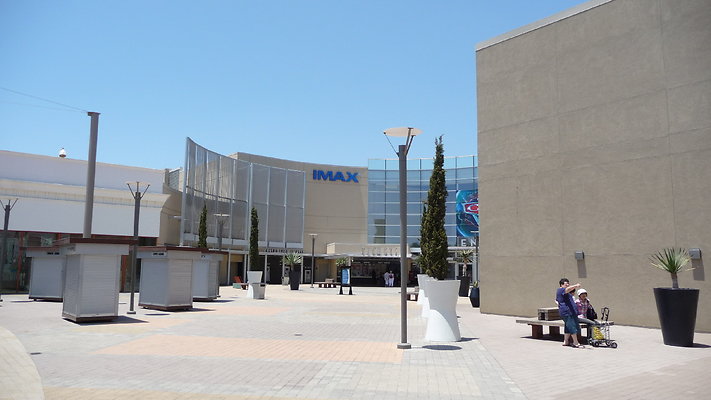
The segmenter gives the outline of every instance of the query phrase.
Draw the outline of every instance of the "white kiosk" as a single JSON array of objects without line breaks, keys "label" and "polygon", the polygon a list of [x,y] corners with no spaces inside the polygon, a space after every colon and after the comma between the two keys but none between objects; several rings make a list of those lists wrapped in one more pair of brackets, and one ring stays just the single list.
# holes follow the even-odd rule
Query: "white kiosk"
[{"label": "white kiosk", "polygon": [[31,266],[29,292],[29,298],[35,300],[39,300],[62,301],[65,281],[65,274],[66,256],[60,252],[60,248],[56,247],[28,247],[25,252],[26,256],[31,258]]},{"label": "white kiosk", "polygon": [[220,263],[223,259],[226,252],[214,251],[203,251],[199,259],[193,260],[192,275],[192,295],[194,301],[211,301],[216,299],[219,295],[219,287],[218,274]]},{"label": "white kiosk", "polygon": [[165,246],[148,246],[139,248],[138,256],[141,260],[141,274],[138,306],[166,311],[187,310],[192,308],[193,292],[192,285],[193,263],[201,259],[202,249],[189,247]]},{"label": "white kiosk", "polygon": [[77,322],[111,320],[118,318],[118,304],[120,277],[121,256],[128,255],[131,240],[120,240],[89,238],[71,238],[63,241],[60,253],[66,257],[65,279],[62,317]]}]

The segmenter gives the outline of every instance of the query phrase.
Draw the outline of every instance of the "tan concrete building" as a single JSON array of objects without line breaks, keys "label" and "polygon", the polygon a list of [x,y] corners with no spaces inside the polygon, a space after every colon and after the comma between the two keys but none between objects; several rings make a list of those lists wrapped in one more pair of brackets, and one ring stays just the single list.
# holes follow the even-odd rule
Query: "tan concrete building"
[{"label": "tan concrete building", "polygon": [[[482,312],[534,316],[537,307],[554,306],[554,292],[561,276],[584,285],[595,307],[610,306],[612,319],[620,323],[644,326],[659,326],[652,288],[671,285],[669,274],[650,267],[649,256],[665,247],[701,248],[702,257],[693,261],[694,270],[680,275],[680,286],[700,289],[697,331],[711,331],[711,284],[706,274],[705,259],[711,257],[711,30],[711,3],[707,0],[595,0],[477,45],[478,131],[482,218],[481,257]],[[575,251],[585,252],[583,260],[575,260]]]},{"label": "tan concrete building", "polygon": [[[313,245],[316,258],[314,281],[322,281],[327,278],[336,278],[335,259],[345,256],[355,256],[357,252],[349,247],[336,246],[340,243],[367,243],[366,232],[366,223],[368,204],[368,193],[367,168],[308,163],[273,158],[245,153],[234,153],[230,157],[247,162],[290,170],[303,171],[305,175],[305,195],[303,233],[303,254],[309,258],[312,250],[312,242],[310,234],[316,234]],[[305,260],[307,270],[310,266],[310,260]],[[357,179],[348,181],[349,174]],[[338,171],[344,178],[339,180]]]}]

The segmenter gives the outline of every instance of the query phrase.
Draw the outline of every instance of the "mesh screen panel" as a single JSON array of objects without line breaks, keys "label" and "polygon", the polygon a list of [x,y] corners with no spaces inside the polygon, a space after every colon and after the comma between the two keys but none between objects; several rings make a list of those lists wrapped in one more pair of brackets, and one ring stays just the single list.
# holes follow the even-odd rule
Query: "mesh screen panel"
[{"label": "mesh screen panel", "polygon": [[[303,236],[305,175],[303,171],[291,170],[252,163],[227,157],[208,150],[187,139],[186,149],[185,184],[183,203],[184,233],[198,236],[199,220],[203,205],[207,205],[208,215],[208,236],[215,238],[218,234],[218,218],[222,218],[224,222],[222,233],[223,238],[247,241],[249,237],[249,218],[252,206],[257,209],[259,220],[259,241],[301,245]],[[228,216],[216,217],[224,214]]]}]

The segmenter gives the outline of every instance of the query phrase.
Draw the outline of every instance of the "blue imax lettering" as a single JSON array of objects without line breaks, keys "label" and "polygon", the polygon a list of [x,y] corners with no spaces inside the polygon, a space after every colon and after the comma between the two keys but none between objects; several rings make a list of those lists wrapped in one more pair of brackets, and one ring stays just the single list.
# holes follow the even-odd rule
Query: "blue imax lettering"
[{"label": "blue imax lettering", "polygon": [[345,172],[346,176],[342,171],[333,171],[313,170],[313,180],[336,181],[350,182],[359,183],[358,178],[358,173]]}]

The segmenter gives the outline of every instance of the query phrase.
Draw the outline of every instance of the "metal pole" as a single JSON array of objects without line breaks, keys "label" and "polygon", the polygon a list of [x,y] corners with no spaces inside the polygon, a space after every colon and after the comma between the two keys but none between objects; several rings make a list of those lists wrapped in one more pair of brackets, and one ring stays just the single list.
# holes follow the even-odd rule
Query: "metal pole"
[{"label": "metal pole", "polygon": [[316,236],[315,234],[311,234],[312,242],[312,249],[311,270],[311,288],[313,288],[314,279],[315,271],[314,262],[315,264],[315,240]]},{"label": "metal pole", "polygon": [[[224,221],[222,217],[218,217],[217,221],[218,225],[218,251],[222,251],[222,237]],[[219,263],[218,265],[218,272],[216,273],[216,277],[217,293],[218,291],[217,297],[221,297],[219,295]],[[229,284],[229,262],[226,269],[228,273],[227,284]],[[224,257],[221,255],[220,265],[224,262]],[[229,261],[229,255],[228,258]]]},{"label": "metal pole", "polygon": [[479,232],[477,232],[475,239],[476,255],[475,253],[476,273],[475,279],[478,283],[479,279]]},{"label": "metal pole", "polygon": [[[9,199],[8,204],[3,206],[4,210],[4,223],[2,243],[2,248],[0,254],[0,296],[1,296],[2,290],[2,286],[4,274],[4,267],[7,255],[6,252],[7,241],[9,221],[11,207]],[[0,302],[2,301],[1,297],[0,298]]]},{"label": "metal pole", "polygon": [[222,249],[222,236],[224,221],[218,217],[217,224],[218,222],[218,239],[217,237],[218,243],[218,250],[221,251]]},{"label": "metal pole", "polygon": [[132,250],[131,278],[130,285],[130,309],[127,314],[135,314],[134,305],[134,299],[136,275],[139,228],[139,219],[141,195],[140,188],[137,181],[136,190],[134,197],[135,201],[134,212],[134,229],[133,236],[134,242]]},{"label": "metal pole", "polygon": [[401,342],[396,347],[400,349],[410,349],[411,345],[407,341],[407,270],[407,256],[406,252],[407,226],[406,212],[407,170],[406,162],[407,150],[407,145],[399,145],[398,149],[399,163],[399,193],[400,215],[400,256],[401,302]]},{"label": "metal pole", "polygon": [[96,154],[98,134],[98,125],[99,113],[95,112],[88,112],[88,114],[91,118],[89,147],[87,171],[85,206],[83,234],[83,238],[91,238],[93,211],[95,175],[96,163]]}]

